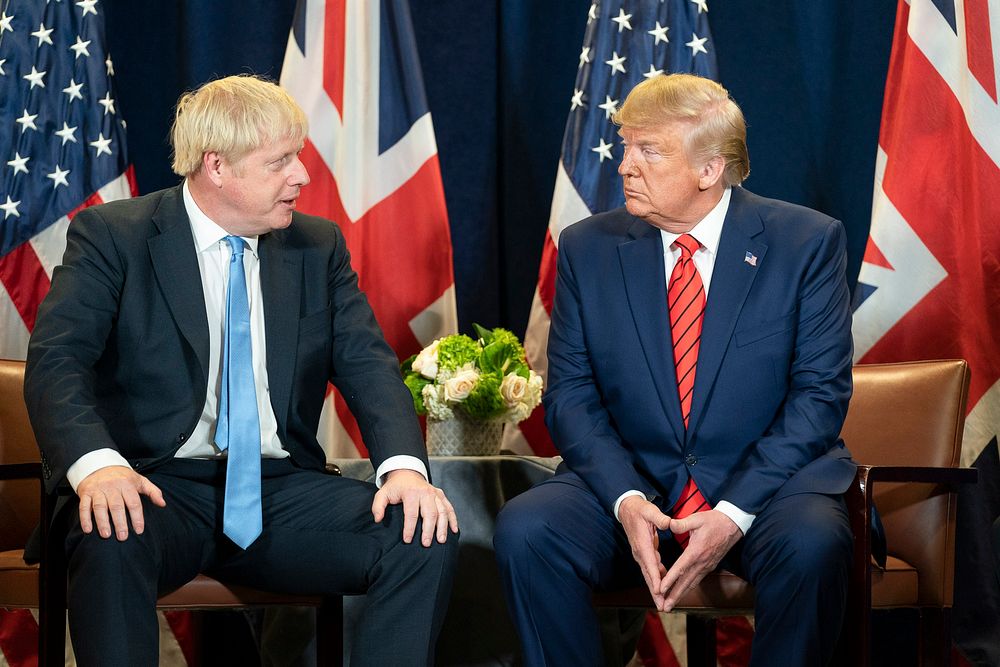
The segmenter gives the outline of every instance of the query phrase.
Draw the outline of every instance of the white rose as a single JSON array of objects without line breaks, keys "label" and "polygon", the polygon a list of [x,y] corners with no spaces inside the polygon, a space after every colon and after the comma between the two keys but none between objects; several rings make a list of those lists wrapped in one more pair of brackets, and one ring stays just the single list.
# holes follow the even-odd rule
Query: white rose
[{"label": "white rose", "polygon": [[505,403],[508,408],[512,407],[523,400],[528,386],[528,380],[514,373],[505,376],[500,386],[500,393]]},{"label": "white rose", "polygon": [[467,369],[459,372],[449,379],[444,384],[444,395],[447,401],[452,402],[461,402],[467,398],[478,380],[479,375],[475,370]]},{"label": "white rose", "polygon": [[412,369],[420,374],[424,377],[432,380],[436,377],[438,370],[438,349],[441,339],[438,339],[421,351],[414,360],[412,364]]},{"label": "white rose", "polygon": [[542,377],[533,371],[529,371],[529,377],[523,399],[522,403],[532,409],[538,405],[541,401],[543,385],[543,381]]},{"label": "white rose", "polygon": [[517,403],[506,411],[504,418],[507,421],[515,424],[520,422],[527,418],[532,412],[533,408],[528,406],[523,403]]}]

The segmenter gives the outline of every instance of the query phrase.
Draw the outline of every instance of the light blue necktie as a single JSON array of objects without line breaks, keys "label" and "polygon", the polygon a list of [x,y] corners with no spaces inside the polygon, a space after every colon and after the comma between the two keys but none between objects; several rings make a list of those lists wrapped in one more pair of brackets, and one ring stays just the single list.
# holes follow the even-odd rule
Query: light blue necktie
[{"label": "light blue necktie", "polygon": [[261,487],[261,441],[252,362],[250,319],[246,279],[243,262],[244,242],[240,237],[227,235],[226,239],[232,248],[228,281],[221,390],[215,441],[220,450],[228,450],[223,529],[224,534],[243,549],[248,548],[262,532]]}]

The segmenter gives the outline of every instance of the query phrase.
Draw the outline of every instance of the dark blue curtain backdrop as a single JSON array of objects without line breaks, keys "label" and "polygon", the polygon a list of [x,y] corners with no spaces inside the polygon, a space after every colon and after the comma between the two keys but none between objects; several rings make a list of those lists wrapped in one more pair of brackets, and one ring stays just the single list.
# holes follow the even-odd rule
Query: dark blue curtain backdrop
[{"label": "dark blue curtain backdrop", "polygon": [[[436,132],[452,233],[460,322],[466,332],[474,321],[524,332],[548,217],[552,188],[590,1],[486,0],[411,0],[412,15]],[[856,275],[867,236],[882,93],[890,49],[896,0],[769,0],[709,0],[709,8],[721,79],[744,109],[748,120],[752,174],[745,186],[757,193],[809,205],[844,220],[848,230],[851,277]],[[247,71],[279,77],[295,0],[174,0],[155,2],[104,0],[110,45],[117,76],[119,106],[128,122],[129,149],[143,194],[178,182],[170,171],[167,138],[173,105],[181,92],[214,77]]]}]

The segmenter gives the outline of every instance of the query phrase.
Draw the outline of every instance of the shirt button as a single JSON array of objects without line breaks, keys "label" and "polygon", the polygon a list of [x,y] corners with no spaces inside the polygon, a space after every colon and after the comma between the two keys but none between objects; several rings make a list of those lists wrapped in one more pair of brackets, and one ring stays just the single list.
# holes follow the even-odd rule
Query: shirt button
[{"label": "shirt button", "polygon": [[685,463],[689,466],[694,466],[697,462],[697,458],[692,454],[688,454],[685,459]]}]

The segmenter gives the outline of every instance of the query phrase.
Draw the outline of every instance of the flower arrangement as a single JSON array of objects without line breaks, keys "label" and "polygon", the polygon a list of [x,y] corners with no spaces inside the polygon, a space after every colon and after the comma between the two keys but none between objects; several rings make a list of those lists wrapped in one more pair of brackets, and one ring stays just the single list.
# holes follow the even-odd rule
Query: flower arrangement
[{"label": "flower arrangement", "polygon": [[542,378],[527,367],[524,348],[513,333],[503,328],[488,330],[474,323],[478,341],[464,334],[454,334],[436,340],[417,354],[404,361],[401,367],[405,383],[412,395],[417,412],[433,420],[444,421],[454,419],[457,411],[476,421],[504,421],[516,423],[528,417],[541,400]]}]

